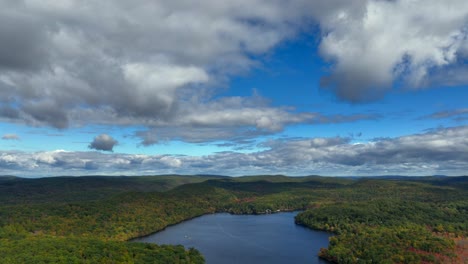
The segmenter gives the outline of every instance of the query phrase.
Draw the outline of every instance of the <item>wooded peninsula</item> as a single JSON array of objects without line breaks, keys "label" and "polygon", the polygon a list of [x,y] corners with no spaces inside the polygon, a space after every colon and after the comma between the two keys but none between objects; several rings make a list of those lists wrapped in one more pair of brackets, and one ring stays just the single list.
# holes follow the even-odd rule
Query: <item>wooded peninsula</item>
[{"label": "wooded peninsula", "polygon": [[314,229],[333,233],[328,246],[317,253],[320,257],[334,263],[463,263],[468,260],[467,252],[468,220],[468,177],[387,177],[349,178],[309,176],[304,177],[268,176],[249,176],[243,177],[166,175],[160,176],[117,177],[106,176],[60,177],[29,179],[10,176],[0,176],[0,263],[204,263],[204,258],[196,249],[173,245],[160,245],[130,242],[130,239],[154,233],[167,227],[198,216],[219,212],[228,212],[234,214],[260,214],[283,211],[304,210],[296,216],[296,223]]}]

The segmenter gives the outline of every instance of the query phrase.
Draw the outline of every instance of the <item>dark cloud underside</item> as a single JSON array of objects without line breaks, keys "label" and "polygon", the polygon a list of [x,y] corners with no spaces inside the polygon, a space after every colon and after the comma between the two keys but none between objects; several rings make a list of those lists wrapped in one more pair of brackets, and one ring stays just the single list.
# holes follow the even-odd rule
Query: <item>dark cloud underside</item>
[{"label": "dark cloud underside", "polygon": [[[403,83],[405,87],[420,88],[442,83],[467,84],[468,80],[455,76],[464,76],[468,54],[467,34],[468,2],[463,0],[389,1],[360,0],[356,1],[323,1],[315,0],[271,1],[259,0],[223,1],[205,0],[196,2],[139,0],[135,1],[18,1],[0,0],[0,118],[5,121],[60,128],[90,124],[131,125],[147,126],[150,130],[159,126],[177,127],[188,122],[186,116],[187,108],[192,116],[203,115],[205,110],[203,104],[210,104],[209,110],[215,111],[216,106],[237,98],[215,99],[213,92],[231,77],[246,72],[260,63],[259,59],[285,41],[293,39],[298,33],[314,29],[317,24],[321,29],[320,54],[331,63],[329,75],[322,78],[322,85],[344,100],[358,102],[380,98],[397,83]],[[236,121],[228,117],[254,112],[255,124],[249,124],[251,129],[277,131],[287,124],[282,117],[301,123],[304,118],[292,111],[267,106],[249,107],[241,103],[225,109],[224,114],[208,125],[202,120],[195,120],[214,129]],[[240,121],[238,129],[246,125]],[[242,98],[246,101],[256,99]]]},{"label": "dark cloud underside", "polygon": [[89,148],[92,149],[106,151],[113,151],[114,146],[118,144],[118,141],[117,141],[113,138],[110,136],[106,134],[102,134],[97,136],[96,136],[93,141],[89,144]]}]

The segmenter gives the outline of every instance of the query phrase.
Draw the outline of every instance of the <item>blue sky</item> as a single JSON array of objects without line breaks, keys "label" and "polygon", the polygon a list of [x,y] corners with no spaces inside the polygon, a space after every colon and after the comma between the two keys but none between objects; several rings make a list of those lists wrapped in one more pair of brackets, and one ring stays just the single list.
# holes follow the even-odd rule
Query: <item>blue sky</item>
[{"label": "blue sky", "polygon": [[249,11],[243,3],[221,3],[214,1],[201,1],[198,6],[182,1],[153,1],[140,0],[130,5],[125,1],[103,1],[82,5],[78,0],[59,4],[53,1],[1,2],[0,37],[5,40],[0,45],[0,173],[29,177],[64,175],[204,174],[245,175],[260,174],[319,175],[462,175],[467,173],[468,147],[468,43],[467,39],[468,5],[463,1],[371,1],[266,1],[249,1]]}]

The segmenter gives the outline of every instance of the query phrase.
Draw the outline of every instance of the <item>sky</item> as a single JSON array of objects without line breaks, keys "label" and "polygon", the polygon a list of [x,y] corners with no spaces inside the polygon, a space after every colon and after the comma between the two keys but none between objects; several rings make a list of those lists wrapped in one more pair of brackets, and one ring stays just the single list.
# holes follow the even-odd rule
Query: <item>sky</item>
[{"label": "sky", "polygon": [[215,174],[232,176],[265,174],[345,176],[408,175],[468,175],[468,0],[289,0],[188,1],[184,0],[62,0],[0,0],[0,174],[27,177],[98,175]]}]

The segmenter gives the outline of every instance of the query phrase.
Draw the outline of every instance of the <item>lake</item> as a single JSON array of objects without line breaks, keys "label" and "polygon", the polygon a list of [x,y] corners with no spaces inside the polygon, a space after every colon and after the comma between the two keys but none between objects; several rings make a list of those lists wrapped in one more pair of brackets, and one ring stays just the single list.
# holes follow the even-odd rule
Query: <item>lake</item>
[{"label": "lake", "polygon": [[225,213],[206,215],[171,226],[162,231],[149,236],[132,240],[136,242],[147,242],[161,244],[180,244],[188,248],[193,247],[199,250],[204,256],[208,264],[223,264],[240,263],[244,264],[257,263],[328,263],[316,257],[320,248],[327,247],[330,234],[305,228],[294,223],[294,217],[298,212],[287,212],[265,215],[233,215]]}]

